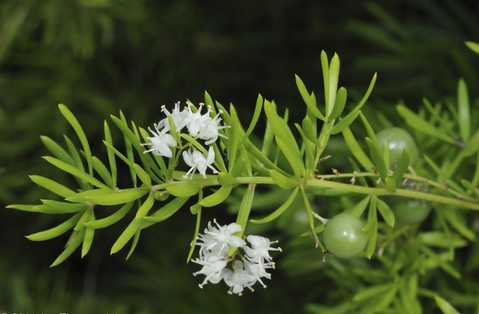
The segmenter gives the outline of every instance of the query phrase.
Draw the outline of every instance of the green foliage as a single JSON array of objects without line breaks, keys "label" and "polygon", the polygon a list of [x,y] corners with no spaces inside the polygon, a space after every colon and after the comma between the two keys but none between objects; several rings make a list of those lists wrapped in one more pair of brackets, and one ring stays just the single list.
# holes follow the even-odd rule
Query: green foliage
[{"label": "green foliage", "polygon": [[[305,301],[310,313],[391,313],[468,312],[477,310],[477,283],[466,279],[478,277],[479,251],[476,240],[477,213],[462,208],[477,209],[479,173],[477,100],[471,96],[477,94],[476,43],[466,42],[470,50],[464,49],[463,38],[477,38],[477,26],[466,3],[433,4],[429,1],[410,2],[405,7],[424,14],[411,20],[399,16],[396,4],[367,5],[380,24],[371,21],[351,24],[351,30],[380,49],[359,58],[362,49],[354,49],[355,63],[362,69],[382,73],[374,94],[403,99],[396,113],[375,105],[373,114],[366,103],[376,84],[375,74],[362,98],[355,89],[341,87],[339,79],[340,61],[335,53],[332,58],[311,48],[310,38],[320,38],[341,48],[362,46],[337,31],[326,33],[320,29],[338,29],[333,23],[344,24],[345,18],[320,23],[316,12],[329,11],[295,7],[303,20],[311,21],[307,30],[287,27],[291,32],[279,37],[292,38],[296,58],[279,56],[277,42],[260,31],[230,38],[222,29],[258,28],[255,19],[279,26],[278,20],[295,22],[290,5],[278,3],[266,18],[258,7],[243,15],[243,4],[237,5],[239,20],[226,14],[227,26],[191,1],[181,1],[170,5],[139,2],[89,0],[66,5],[60,1],[5,1],[0,4],[0,85],[2,92],[0,103],[0,200],[19,203],[40,199],[35,205],[15,204],[11,208],[38,214],[33,227],[26,224],[23,212],[16,230],[47,229],[27,236],[36,241],[70,235],[65,248],[52,265],[58,265],[78,251],[90,261],[95,248],[105,253],[104,243],[115,244],[113,252],[132,244],[124,253],[136,271],[133,277],[121,274],[129,290],[138,291],[137,304],[147,303],[152,312],[213,312],[205,296],[215,298],[220,312],[245,312],[252,303],[222,297],[225,291],[196,289],[187,266],[179,267],[177,262],[192,257],[196,238],[206,218],[212,215],[232,221],[240,209],[239,221],[249,229],[275,233],[286,247],[284,259],[277,264],[291,282],[282,282],[281,271],[254,305],[258,312],[271,312],[272,305],[284,312],[296,312]],[[122,108],[143,126],[150,114],[159,110],[156,102],[186,94],[195,97],[206,86],[222,98],[226,95],[242,106],[223,106],[205,92],[204,102],[214,108],[232,128],[224,130],[228,138],[215,145],[217,175],[184,181],[182,164],[143,153],[148,134],[139,124],[132,123],[121,113],[102,124],[94,120]],[[326,252],[321,237],[328,218],[347,212],[365,220],[369,242],[363,254],[371,258],[338,259]],[[394,126],[407,128],[420,148],[418,162],[408,169],[409,161],[401,157],[395,168],[390,155],[376,140],[376,132]],[[87,312],[133,312],[129,307],[104,305],[102,301],[70,295],[63,286],[56,293],[65,304],[55,308],[48,305],[18,307],[34,302],[24,298],[9,307],[28,310]],[[251,54],[243,62],[262,70],[257,81],[235,68],[221,73],[225,60],[240,59],[251,45],[271,56],[267,63]],[[396,204],[411,201],[404,198],[417,199],[432,212],[420,223],[403,223]],[[310,90],[297,75],[298,96],[281,87],[285,73],[292,73],[291,65],[321,90]],[[202,73],[199,90],[188,88],[183,78],[196,78],[190,73]],[[368,82],[342,64],[341,72],[348,82],[353,76],[361,85]],[[50,300],[31,287],[14,291],[19,297],[32,290],[31,299]],[[267,90],[254,101],[243,94],[259,85]],[[153,256],[131,255],[149,240],[155,244],[146,248]],[[51,157],[38,159],[38,134]],[[183,134],[182,140],[189,147],[204,149],[196,140]],[[67,102],[72,110],[62,105],[63,122],[53,108],[58,101]],[[424,101],[422,106],[414,106],[418,95],[431,96],[439,102]],[[31,189],[25,175],[34,173],[30,180],[47,191]],[[295,300],[284,300],[285,290],[295,294]],[[69,123],[74,129],[63,141],[57,134],[68,133]],[[312,75],[321,65],[323,80]],[[290,60],[307,60],[304,69]],[[189,302],[178,302],[181,295],[188,295]],[[297,48],[306,40],[307,53]],[[185,234],[192,235],[190,252]],[[171,60],[184,60],[171,68]],[[302,98],[305,106],[294,106]],[[286,111],[277,100],[288,104]],[[278,78],[264,83],[264,77]],[[314,249],[310,237],[321,249]],[[161,72],[159,80],[151,72]],[[79,263],[73,257],[67,264]],[[50,287],[48,279],[38,278]],[[169,257],[175,247],[178,254]],[[55,167],[45,168],[45,161]],[[456,96],[441,98],[444,93]]]},{"label": "green foliage", "polygon": [[[428,114],[415,113],[401,104],[397,110],[405,120],[411,118],[418,123],[409,123],[418,132],[428,134],[430,143],[420,152],[427,156],[414,163],[408,162],[417,159],[418,151],[410,152],[415,140],[408,137],[409,143],[398,152],[375,131],[368,119],[361,111],[376,79],[375,75],[363,99],[349,111],[346,105],[346,88],[338,88],[339,58],[335,54],[331,61],[322,53],[325,101],[322,109],[297,75],[296,83],[305,103],[306,113],[302,124],[295,124],[300,137],[296,136],[289,124],[288,115],[280,115],[275,102],[258,97],[248,130],[244,130],[233,104],[227,109],[205,92],[205,102],[212,104],[212,112],[218,112],[230,126],[211,148],[216,152],[213,166],[221,171],[210,175],[189,175],[179,161],[182,153],[194,147],[202,154],[209,154],[199,140],[191,135],[180,133],[173,128],[172,133],[178,142],[169,159],[147,152],[143,143],[149,139],[148,133],[121,113],[111,118],[120,136],[104,128],[107,165],[89,149],[95,145],[89,141],[78,120],[67,107],[60,105],[60,111],[71,126],[81,147],[77,148],[73,141],[67,139],[66,148],[46,137],[42,139],[47,149],[57,157],[45,156],[45,161],[77,179],[77,187],[67,187],[50,179],[35,176],[31,179],[40,186],[61,196],[62,200],[44,200],[38,205],[13,205],[9,207],[31,212],[52,214],[54,205],[59,213],[74,213],[72,217],[57,226],[28,236],[30,240],[45,241],[72,231],[64,250],[50,266],[58,266],[81,247],[81,257],[87,255],[93,244],[96,231],[114,225],[132,214],[128,224],[117,237],[110,250],[111,255],[117,253],[130,243],[127,260],[139,244],[142,230],[170,219],[190,201],[190,211],[196,221],[187,261],[191,259],[201,224],[202,207],[215,207],[239,191],[241,196],[236,206],[236,222],[242,226],[241,237],[255,210],[255,190],[264,185],[270,189],[288,190],[287,197],[280,202],[276,210],[262,218],[251,219],[256,224],[270,224],[287,214],[301,194],[307,225],[315,246],[341,257],[352,257],[361,253],[372,261],[362,264],[365,269],[378,262],[389,271],[364,283],[364,289],[352,297],[353,304],[338,302],[334,311],[350,311],[354,309],[365,313],[391,311],[401,313],[406,309],[420,313],[419,296],[431,296],[442,310],[451,311],[452,306],[434,291],[432,295],[419,279],[424,273],[439,267],[455,278],[460,275],[453,265],[455,250],[469,245],[475,234],[462,216],[479,209],[476,189],[478,179],[463,171],[466,163],[477,165],[476,130],[472,130],[469,118],[470,106],[465,82],[459,81],[458,109],[449,116],[439,115],[443,120],[434,120],[441,106]],[[437,209],[434,227],[429,230],[396,224],[395,214],[386,195],[432,202]],[[360,166],[352,162],[353,171],[346,173],[323,174],[324,153],[332,139],[340,136],[333,131],[339,126],[352,156],[356,158]],[[314,200],[315,194],[342,197],[352,210],[335,205],[329,210],[316,209]],[[265,114],[267,128],[263,144],[253,143],[252,132],[261,115],[262,108]],[[366,135],[363,140],[370,150],[368,155],[349,130],[358,115]],[[130,181],[125,187],[118,187],[116,156],[129,169]],[[113,138],[123,138],[126,152],[122,153]],[[418,294],[410,294],[406,287],[412,284],[407,280],[413,280]],[[103,212],[116,208],[114,213],[102,218]],[[355,204],[355,194],[367,195]],[[409,294],[396,303],[395,295]],[[440,167],[436,163],[446,155],[446,159]],[[382,300],[377,304],[371,301],[378,296]],[[341,238],[346,232],[353,238]],[[437,173],[426,171],[431,166]],[[365,225],[358,219],[364,215]],[[199,108],[189,101],[190,108]],[[350,225],[352,230],[340,231]],[[459,208],[470,210],[458,213]],[[323,232],[324,244],[319,238]],[[446,147],[441,152],[438,146]],[[159,204],[160,209],[152,211]]]},{"label": "green foliage", "polygon": [[[401,2],[384,3],[380,2],[367,2],[364,6],[369,15],[370,19],[355,19],[348,22],[348,29],[359,38],[366,42],[371,48],[358,58],[356,64],[358,69],[368,71],[378,71],[390,79],[379,87],[376,92],[394,101],[398,98],[416,101],[418,96],[425,95],[436,97],[441,97],[450,91],[456,83],[456,78],[460,75],[464,76],[466,81],[477,91],[479,77],[477,71],[478,61],[472,52],[464,48],[464,40],[478,39],[479,25],[477,18],[477,8],[469,2],[448,2],[440,3],[424,0]],[[415,13],[409,15],[400,16],[399,12]],[[469,42],[469,47],[474,51],[474,42]]]}]

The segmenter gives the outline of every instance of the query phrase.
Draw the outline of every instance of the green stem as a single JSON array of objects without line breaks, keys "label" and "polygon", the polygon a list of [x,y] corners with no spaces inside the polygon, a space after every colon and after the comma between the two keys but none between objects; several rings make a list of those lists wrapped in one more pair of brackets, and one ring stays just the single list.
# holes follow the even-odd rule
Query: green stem
[{"label": "green stem", "polygon": [[[330,181],[322,179],[312,179],[306,180],[305,187],[328,188],[340,191],[361,194],[383,196],[395,196],[428,201],[448,205],[461,207],[475,210],[479,210],[479,202],[474,202],[428,193],[403,189],[397,189],[393,191],[384,188],[376,187],[368,187],[351,184]],[[271,177],[249,176],[251,177],[239,177],[235,178],[236,183],[241,184],[253,184],[274,185],[275,183]],[[208,178],[195,178],[198,182],[204,186],[216,186],[220,184],[216,176],[208,176]],[[168,182],[152,186],[152,189],[159,190],[163,189],[167,186],[176,183],[174,182]]]},{"label": "green stem", "polygon": [[[467,200],[474,202],[475,199],[463,194],[453,190],[449,188],[443,183],[438,182],[419,176],[412,174],[405,174],[404,177],[406,179],[418,182],[423,182],[430,186],[449,193],[460,199]],[[379,175],[375,173],[369,172],[355,172],[351,173],[343,173],[323,175],[316,175],[316,179],[338,179],[344,178],[367,177],[378,177]]]},{"label": "green stem", "polygon": [[315,247],[319,247],[320,242],[316,232],[315,231],[314,217],[313,214],[314,212],[311,206],[303,186],[300,187],[300,188],[303,199],[307,212],[308,217],[308,221],[313,239],[314,239]]},{"label": "green stem", "polygon": [[474,174],[472,181],[472,185],[477,188],[478,186],[479,188],[479,153],[477,153],[476,162],[476,166]]},{"label": "green stem", "polygon": [[321,156],[325,149],[329,140],[331,130],[333,126],[333,122],[329,121],[325,123],[324,123],[321,129],[320,134],[318,138],[318,142],[317,149],[314,162],[314,169],[317,169],[319,161],[320,163],[321,157]]},{"label": "green stem", "polygon": [[270,177],[258,177],[252,176],[250,177],[239,177],[235,178],[235,181],[240,184],[257,184],[270,185],[275,184],[274,180]]},{"label": "green stem", "polygon": [[393,191],[383,188],[359,186],[355,185],[316,179],[312,179],[307,182],[308,186],[314,187],[329,188],[346,192],[382,196],[389,195],[429,201],[444,204],[462,207],[477,210],[479,210],[479,203],[461,200],[453,198],[422,192],[414,191],[403,189],[397,189]]}]

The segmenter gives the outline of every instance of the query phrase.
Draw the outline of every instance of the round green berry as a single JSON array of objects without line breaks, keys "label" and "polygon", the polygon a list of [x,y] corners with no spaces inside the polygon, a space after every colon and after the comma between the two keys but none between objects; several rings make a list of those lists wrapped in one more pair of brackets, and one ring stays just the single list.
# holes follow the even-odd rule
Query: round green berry
[{"label": "round green berry", "polygon": [[379,143],[380,148],[387,147],[389,154],[389,158],[390,164],[393,168],[400,159],[404,150],[408,155],[410,164],[412,164],[417,160],[418,156],[418,149],[416,144],[414,140],[408,132],[400,128],[394,127],[392,128],[384,129],[377,134],[377,138]]},{"label": "round green berry", "polygon": [[401,224],[416,224],[420,223],[430,214],[431,208],[426,202],[417,200],[402,200],[400,201],[396,201],[392,206],[397,222]]},{"label": "round green berry", "polygon": [[348,213],[343,213],[331,218],[327,223],[323,235],[323,240],[327,250],[338,257],[345,258],[356,256],[364,250],[368,239],[367,234],[363,231],[364,223],[358,218]]}]

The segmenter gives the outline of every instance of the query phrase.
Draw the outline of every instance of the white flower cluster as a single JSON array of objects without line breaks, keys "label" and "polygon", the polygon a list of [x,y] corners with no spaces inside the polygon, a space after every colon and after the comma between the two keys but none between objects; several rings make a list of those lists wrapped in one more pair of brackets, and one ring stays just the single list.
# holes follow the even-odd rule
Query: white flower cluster
[{"label": "white flower cluster", "polygon": [[[216,142],[219,136],[223,136],[219,131],[228,126],[220,126],[221,118],[219,112],[215,117],[211,117],[211,107],[202,115],[202,109],[205,104],[200,103],[198,109],[194,113],[190,104],[180,110],[181,105],[178,101],[171,112],[163,105],[162,112],[167,116],[158,123],[154,124],[154,128],[148,128],[152,136],[148,138],[148,142],[143,144],[149,148],[144,153],[152,152],[157,155],[169,158],[173,157],[173,148],[177,148],[178,144],[174,137],[170,134],[171,128],[169,121],[173,121],[176,130],[179,134],[185,129],[191,137],[205,141],[205,145],[210,145]],[[196,170],[202,175],[206,177],[206,172],[209,167],[215,174],[217,171],[212,165],[215,160],[215,153],[212,146],[210,146],[206,155],[195,149],[191,149],[182,153],[184,161],[190,168],[185,176],[192,176]]]},{"label": "white flower cluster", "polygon": [[[241,226],[235,223],[223,226],[219,225],[214,219],[213,223],[209,222],[203,233],[199,236],[197,245],[199,245],[199,258],[192,260],[203,267],[197,272],[193,273],[194,276],[199,275],[205,275],[204,280],[198,285],[201,288],[208,283],[218,284],[222,279],[229,288],[228,293],[233,294],[241,295],[245,287],[254,292],[253,286],[258,282],[266,289],[263,279],[271,279],[271,275],[267,270],[276,268],[269,251],[281,251],[281,248],[271,246],[278,241],[271,241],[267,238],[255,235],[247,235],[246,241],[236,235],[234,235],[241,231]],[[230,256],[231,250],[237,249],[235,256]]]}]

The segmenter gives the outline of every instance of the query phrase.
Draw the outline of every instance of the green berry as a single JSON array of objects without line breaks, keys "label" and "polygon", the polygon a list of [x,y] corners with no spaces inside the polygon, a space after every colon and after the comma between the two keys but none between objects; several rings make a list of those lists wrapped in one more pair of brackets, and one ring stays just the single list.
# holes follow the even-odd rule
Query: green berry
[{"label": "green berry", "polygon": [[402,200],[394,203],[392,207],[394,211],[397,222],[401,224],[416,224],[420,223],[427,217],[431,210],[431,207],[427,203],[423,201],[413,200]]},{"label": "green berry", "polygon": [[367,234],[363,231],[364,223],[359,218],[347,213],[343,213],[334,217],[327,222],[323,235],[323,241],[328,251],[337,256],[343,258],[348,258],[359,255],[365,248],[368,238]]},{"label": "green berry", "polygon": [[389,152],[389,157],[390,165],[394,168],[395,164],[399,161],[404,150],[408,154],[409,158],[410,164],[413,164],[418,158],[418,149],[416,144],[414,140],[408,132],[400,128],[394,127],[392,128],[384,129],[377,134],[378,141],[381,149],[386,146]]}]

